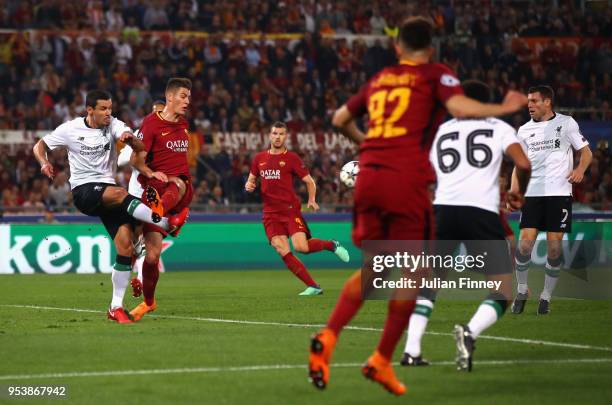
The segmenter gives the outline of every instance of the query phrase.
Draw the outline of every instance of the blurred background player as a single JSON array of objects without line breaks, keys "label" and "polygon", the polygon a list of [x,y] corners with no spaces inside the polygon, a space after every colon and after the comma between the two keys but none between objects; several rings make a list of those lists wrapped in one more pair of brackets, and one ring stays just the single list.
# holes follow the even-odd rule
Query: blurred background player
[{"label": "blurred background player", "polygon": [[[167,83],[165,91],[166,103],[162,111],[149,114],[144,120],[141,126],[141,132],[145,151],[132,153],[131,165],[140,172],[138,178],[144,188],[143,200],[152,207],[154,213],[161,217],[167,213],[174,213],[182,218],[187,218],[193,194],[187,156],[189,142],[188,125],[185,115],[189,106],[192,84],[188,78],[170,78]],[[135,321],[140,320],[146,313],[156,310],[155,290],[159,276],[159,263],[163,239],[168,233],[162,228],[146,223],[143,229],[146,253],[142,268],[144,301],[130,312]],[[178,231],[172,235],[177,237]]]},{"label": "blurred background player", "polygon": [[[516,314],[522,313],[528,296],[528,271],[532,251],[538,231],[546,231],[547,253],[544,287],[540,296],[537,315],[549,314],[550,301],[559,276],[562,262],[561,245],[563,234],[571,232],[572,218],[572,184],[583,182],[584,174],[592,161],[592,153],[585,138],[581,134],[577,123],[572,117],[554,112],[554,93],[551,87],[541,85],[528,89],[528,110],[532,119],[519,128],[518,136],[526,149],[533,168],[533,175],[527,191],[520,219],[520,234],[516,257],[517,295],[512,305],[512,312]],[[515,192],[519,186],[514,171],[510,188]],[[575,169],[573,162],[573,150],[578,152],[580,161]]]},{"label": "blurred background player", "polygon": [[[112,102],[110,94],[105,91],[93,90],[86,95],[86,117],[78,117],[61,125],[50,134],[38,141],[32,150],[41,167],[41,173],[52,179],[55,171],[47,158],[47,151],[62,147],[67,149],[70,168],[70,183],[75,206],[84,214],[99,217],[114,242],[117,254],[112,273],[113,297],[107,315],[109,319],[122,323],[132,323],[123,309],[123,296],[129,282],[133,252],[133,233],[134,219],[152,224],[153,211],[133,196],[129,195],[125,189],[115,185],[116,140],[130,145],[135,151],[144,151],[145,145],[133,135],[132,130],[121,121],[111,116]],[[178,217],[162,218],[157,225],[167,230],[178,230],[182,224]]]},{"label": "blurred background player", "polygon": [[[144,241],[142,237],[142,224],[137,224],[134,233],[134,258],[132,270],[137,273],[137,277],[133,278],[131,282],[134,297],[139,297],[142,293],[142,266],[146,251],[144,248]],[[142,186],[138,180],[140,172],[133,167],[128,187],[128,193],[134,197],[141,198],[144,192]],[[129,145],[125,145],[120,152],[117,160],[117,164],[119,168],[129,165],[131,156],[133,150]],[[165,105],[165,101],[161,100],[155,100],[152,105],[152,113],[161,112]],[[139,128],[134,134],[137,138],[142,140],[142,135]]]},{"label": "blurred background player", "polygon": [[[486,329],[495,323],[506,311],[512,297],[512,269],[511,258],[507,245],[489,241],[504,241],[507,235],[499,213],[500,200],[499,175],[505,153],[514,161],[519,182],[518,192],[507,192],[507,197],[515,207],[520,207],[530,177],[530,163],[521,146],[513,128],[502,120],[495,118],[481,118],[450,119],[440,126],[434,140],[430,160],[436,172],[437,186],[434,203],[435,221],[435,237],[440,247],[436,254],[444,256],[453,252],[461,240],[466,244],[467,254],[474,256],[487,252],[485,275],[487,280],[501,281],[500,290],[493,290],[481,304],[467,325],[455,325],[457,348],[457,368],[462,371],[471,371],[475,339]],[[437,290],[427,288],[419,291],[414,311],[410,318],[405,352],[400,364],[417,366],[429,364],[421,357],[421,341],[434,305]],[[465,95],[485,103],[490,101],[491,88],[480,81],[468,80],[462,84]],[[441,271],[436,277],[446,277],[445,271]]]},{"label": "blurred background player", "polygon": [[[362,87],[360,91],[335,113],[332,122],[346,136],[360,144],[360,173],[356,184],[353,224],[353,242],[360,247],[363,240],[426,240],[431,238],[432,209],[428,188],[434,179],[429,159],[429,150],[438,126],[447,112],[457,117],[483,117],[509,114],[521,108],[526,102],[525,95],[512,91],[507,94],[502,104],[486,104],[464,96],[456,75],[446,65],[430,62],[434,50],[431,45],[433,27],[428,19],[413,16],[402,23],[396,48],[400,58],[399,65],[383,69]],[[329,364],[339,333],[358,311],[363,301],[361,289],[361,274],[358,270],[345,284],[338,301],[326,326],[312,338],[310,351],[309,376],[316,388],[325,388],[329,378]],[[389,301],[387,318],[379,345],[361,370],[364,376],[379,383],[389,391],[397,395],[403,394],[406,388],[396,377],[391,364],[394,349],[405,329],[415,304],[414,299]],[[368,135],[361,132],[355,122],[355,118],[368,113]],[[416,291],[402,292],[406,296],[416,297]]]},{"label": "blurred background player", "polygon": [[310,296],[322,294],[323,290],[312,278],[304,264],[290,251],[289,236],[296,252],[305,254],[314,253],[326,250],[333,252],[344,262],[350,261],[348,251],[335,240],[324,240],[312,238],[308,226],[301,213],[301,203],[294,190],[293,185],[294,175],[301,179],[306,185],[308,192],[307,208],[317,211],[319,207],[315,200],[316,194],[316,183],[300,158],[296,153],[287,150],[286,144],[287,134],[287,125],[282,122],[275,122],[270,129],[270,149],[257,154],[252,161],[250,173],[245,186],[246,192],[253,192],[256,187],[256,179],[260,177],[263,203],[263,224],[270,244],[282,258],[287,268],[308,287],[298,295]]}]

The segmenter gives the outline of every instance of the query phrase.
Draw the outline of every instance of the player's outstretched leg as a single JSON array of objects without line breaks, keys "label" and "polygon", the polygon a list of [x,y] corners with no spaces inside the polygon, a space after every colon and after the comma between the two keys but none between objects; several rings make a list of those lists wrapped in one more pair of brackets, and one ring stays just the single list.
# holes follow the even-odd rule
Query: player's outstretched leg
[{"label": "player's outstretched leg", "polygon": [[422,357],[421,348],[421,342],[434,306],[435,300],[436,292],[430,289],[422,289],[419,293],[414,310],[410,318],[407,333],[407,339],[403,356],[400,362],[401,366],[425,366],[430,365],[428,361]]},{"label": "player's outstretched leg", "polygon": [[161,196],[161,201],[166,212],[172,211],[177,205],[181,200],[185,194],[187,190],[187,186],[184,180],[178,177],[170,176],[166,187]]},{"label": "player's outstretched leg", "polygon": [[362,374],[367,378],[380,384],[391,393],[398,395],[403,395],[406,391],[406,387],[396,377],[391,363],[391,359],[395,348],[403,333],[406,328],[415,305],[415,300],[390,300],[388,306],[388,311],[382,336],[377,349],[367,361],[362,368]]},{"label": "player's outstretched leg", "polygon": [[361,306],[363,301],[361,294],[361,271],[356,271],[345,284],[330,318],[327,323],[326,327],[313,336],[310,347],[309,364],[309,378],[315,387],[322,389],[326,387],[329,380],[329,364],[336,344],[337,338],[342,330],[356,314]]},{"label": "player's outstretched leg", "polygon": [[316,253],[324,250],[332,252],[343,262],[349,262],[350,258],[348,250],[335,240],[324,240],[316,238],[306,239],[304,235],[304,241],[296,241],[295,235],[291,237],[295,250],[300,253],[307,254]]},{"label": "player's outstretched leg", "polygon": [[[475,347],[475,341],[481,333],[499,320],[506,311],[509,301],[504,295],[498,292],[491,292],[481,304],[467,325],[455,325],[456,359],[457,370],[462,371],[472,371],[473,354]],[[511,277],[509,274],[507,280],[502,281],[511,284]]]}]

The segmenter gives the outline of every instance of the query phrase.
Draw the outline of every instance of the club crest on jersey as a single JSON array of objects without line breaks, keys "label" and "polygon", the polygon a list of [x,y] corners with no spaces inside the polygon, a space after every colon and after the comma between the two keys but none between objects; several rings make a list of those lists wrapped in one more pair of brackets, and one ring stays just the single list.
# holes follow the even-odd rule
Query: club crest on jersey
[{"label": "club crest on jersey", "polygon": [[286,163],[284,161],[280,161],[279,163],[280,167],[284,167]]},{"label": "club crest on jersey", "polygon": [[449,74],[443,74],[440,79],[440,83],[445,86],[450,87],[455,87],[460,85],[460,81],[455,77]]},{"label": "club crest on jersey", "polygon": [[166,147],[174,152],[187,152],[189,141],[187,140],[172,140],[174,141],[169,141],[166,143]]},{"label": "club crest on jersey", "polygon": [[266,170],[262,170],[260,171],[260,175],[263,179],[270,180],[280,180],[280,169],[270,169]]},{"label": "club crest on jersey", "polygon": [[562,126],[558,126],[555,130],[556,132],[556,136],[559,137],[561,136],[561,132]]}]

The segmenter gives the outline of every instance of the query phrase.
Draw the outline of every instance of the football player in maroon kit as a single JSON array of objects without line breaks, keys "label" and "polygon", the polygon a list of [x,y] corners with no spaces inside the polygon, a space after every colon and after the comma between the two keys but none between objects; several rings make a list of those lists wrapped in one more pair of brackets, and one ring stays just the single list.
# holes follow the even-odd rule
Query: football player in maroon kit
[{"label": "football player in maroon kit", "polygon": [[[360,144],[360,171],[354,195],[353,241],[359,247],[364,240],[392,240],[421,241],[431,239],[432,223],[432,210],[428,187],[433,181],[433,171],[429,163],[430,147],[439,125],[447,112],[456,117],[483,117],[505,115],[518,110],[527,103],[524,94],[512,91],[507,94],[502,104],[485,104],[465,96],[455,73],[443,64],[429,62],[434,51],[431,45],[433,27],[428,19],[413,16],[402,23],[396,45],[400,64],[381,70],[334,114],[333,123],[343,134]],[[310,347],[309,378],[316,388],[324,389],[329,381],[329,364],[339,333],[358,311],[363,302],[361,272],[357,271],[346,283],[326,327],[313,336]],[[403,299],[390,299],[387,316],[379,345],[363,366],[362,374],[396,395],[403,395],[407,389],[396,377],[391,364],[393,352],[407,325],[415,304],[417,289],[401,291]],[[360,131],[354,119],[368,113],[367,135]]]},{"label": "football player in maroon kit", "polygon": [[[188,78],[170,78],[167,84],[165,94],[167,103],[161,112],[154,112],[145,117],[141,126],[142,139],[145,146],[145,151],[132,154],[131,165],[141,173],[138,178],[144,189],[143,199],[160,218],[167,213],[177,213],[184,218],[188,217],[190,203],[193,196],[193,191],[187,158],[189,140],[188,123],[184,116],[190,104],[191,82]],[[159,260],[161,253],[163,239],[168,233],[155,225],[145,224],[143,231],[145,242],[146,254],[142,269],[144,301],[130,312],[135,321],[139,320],[148,312],[153,311],[158,307],[154,296],[159,274]],[[178,233],[179,229],[172,234],[175,237]]]},{"label": "football player in maroon kit", "polygon": [[288,237],[290,237],[294,248],[297,252],[307,254],[327,250],[333,252],[344,262],[350,261],[348,251],[336,241],[312,238],[308,226],[301,213],[301,204],[293,188],[294,175],[301,179],[306,185],[308,190],[308,198],[307,207],[317,212],[319,207],[315,200],[316,190],[316,185],[308,170],[296,153],[288,151],[285,145],[287,134],[287,125],[282,122],[276,122],[271,127],[269,136],[270,140],[270,149],[257,154],[252,161],[250,173],[245,186],[246,192],[253,192],[256,187],[256,179],[260,177],[263,203],[263,224],[270,244],[281,257],[289,270],[308,287],[300,295],[309,296],[320,295],[323,291],[319,285],[313,280],[303,263],[291,253]]}]

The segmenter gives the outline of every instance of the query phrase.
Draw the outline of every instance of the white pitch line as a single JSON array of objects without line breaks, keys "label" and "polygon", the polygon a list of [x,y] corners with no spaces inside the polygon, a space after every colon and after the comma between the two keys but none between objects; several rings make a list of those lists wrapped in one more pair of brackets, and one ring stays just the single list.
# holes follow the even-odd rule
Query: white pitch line
[{"label": "white pitch line", "polygon": [[[314,328],[319,328],[326,325],[320,324],[285,323],[266,321],[259,321],[239,320],[216,318],[163,315],[150,314],[146,316],[164,319],[172,319],[222,323],[244,324],[249,325],[280,326],[291,327]],[[572,349],[591,350],[612,352],[612,347],[587,345],[531,339],[515,338],[499,336],[484,335],[480,335],[478,339],[486,339],[526,344],[568,348]],[[21,308],[75,312],[96,313],[102,313],[102,311],[88,309],[68,308],[28,305],[0,304],[0,306],[6,307]],[[382,331],[381,328],[350,326],[344,328],[350,330],[371,331]],[[426,334],[438,336],[454,336],[454,333],[432,332],[428,331]]]},{"label": "white pitch line", "polygon": [[[0,375],[0,381],[5,380],[21,380],[90,377],[125,376],[167,374],[210,373],[233,372],[263,371],[276,370],[299,369],[306,371],[307,368],[305,364],[299,364],[289,365],[277,364],[275,365],[260,365],[225,367],[170,368],[162,369],[115,370],[56,373],[9,375]],[[561,359],[539,360],[524,359],[514,360],[486,360],[478,361],[478,366],[498,366],[539,364],[579,364],[612,363],[612,358],[593,358],[591,359]],[[332,364],[332,368],[338,368],[361,367],[363,363],[339,363]],[[455,365],[455,362],[449,361],[430,362],[431,366],[442,366]],[[393,364],[397,366],[398,362]]]}]

